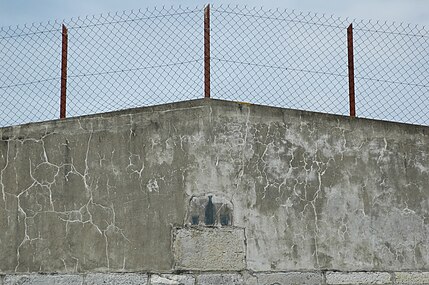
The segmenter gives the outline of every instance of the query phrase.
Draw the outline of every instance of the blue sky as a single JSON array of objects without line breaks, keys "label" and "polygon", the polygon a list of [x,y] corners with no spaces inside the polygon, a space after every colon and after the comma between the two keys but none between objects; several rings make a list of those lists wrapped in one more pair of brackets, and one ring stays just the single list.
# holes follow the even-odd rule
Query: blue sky
[{"label": "blue sky", "polygon": [[[224,4],[256,6],[261,6],[268,9],[272,8],[291,9],[306,12],[313,12],[331,14],[341,17],[347,17],[351,18],[401,22],[423,25],[429,27],[429,0],[352,0],[309,0],[268,0],[264,1],[252,0],[248,1],[238,0],[219,0],[210,2],[214,4]],[[203,5],[209,1],[193,0],[182,1],[164,0],[159,1],[151,0],[142,1],[134,0],[89,0],[85,1],[73,0],[0,0],[0,26],[18,25],[27,23],[40,22],[58,19],[58,20],[81,16],[126,10],[159,6],[172,6],[170,5],[197,6]]]},{"label": "blue sky", "polygon": [[[338,0],[308,1],[302,0],[234,1],[215,0],[213,4],[211,23],[211,98],[245,102],[344,115],[348,114],[348,97],[346,27],[352,22],[354,29],[356,109],[359,117],[388,120],[428,125],[429,49],[429,0]],[[63,20],[69,30],[67,98],[67,117],[199,98],[203,98],[203,61],[202,10],[207,1],[197,1],[77,0],[0,0],[0,107],[0,126],[58,118],[61,56],[61,35],[60,24]],[[303,19],[306,21],[280,21],[259,17],[258,13]],[[173,6],[172,11],[188,11],[169,15],[162,15]],[[137,21],[119,21],[133,16]],[[86,25],[101,20],[104,25]],[[135,10],[123,13],[106,13]],[[163,6],[167,9],[152,9]],[[229,4],[233,7],[219,7]]]}]

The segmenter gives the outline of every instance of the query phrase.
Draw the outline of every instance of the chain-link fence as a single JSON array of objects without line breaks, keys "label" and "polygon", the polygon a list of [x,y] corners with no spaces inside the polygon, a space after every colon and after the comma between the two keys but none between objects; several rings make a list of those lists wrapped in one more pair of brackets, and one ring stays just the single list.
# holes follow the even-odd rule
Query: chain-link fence
[{"label": "chain-link fence", "polygon": [[[209,32],[204,29],[204,16],[208,11],[205,7],[189,8],[170,8],[139,10],[24,26],[0,28],[0,126],[4,126],[59,118],[60,111],[60,95],[66,96],[66,113],[68,117],[199,98],[203,98],[209,79],[211,98],[241,101],[260,104],[345,115],[349,115],[349,84],[350,76],[347,27],[353,22],[354,79],[357,116],[416,124],[429,125],[429,85],[429,33],[424,27],[401,24],[357,21],[315,14],[307,14],[290,11],[251,9],[245,7],[211,6]],[[64,57],[64,33],[61,24],[67,27],[67,56]],[[210,37],[210,53],[205,45],[204,36]],[[66,89],[61,87],[61,79],[67,80]],[[204,70],[209,65],[210,75],[205,77]],[[66,77],[64,71],[64,58],[67,62]]]}]

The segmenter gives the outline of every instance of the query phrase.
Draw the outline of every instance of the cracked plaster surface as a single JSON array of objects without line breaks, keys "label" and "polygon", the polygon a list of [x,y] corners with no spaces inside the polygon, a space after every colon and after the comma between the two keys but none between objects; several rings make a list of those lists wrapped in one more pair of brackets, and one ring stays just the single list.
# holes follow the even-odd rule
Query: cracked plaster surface
[{"label": "cracked plaster surface", "polygon": [[189,197],[211,193],[226,197],[234,204],[234,225],[246,229],[247,254],[247,269],[258,271],[331,269],[354,270],[428,270],[429,256],[429,128],[365,120],[351,120],[342,117],[217,101],[195,101],[166,107],[151,108],[109,115],[87,117],[0,129],[0,272],[45,272],[130,271],[153,270],[160,272],[170,272],[175,261],[171,249],[171,228],[184,225]]}]

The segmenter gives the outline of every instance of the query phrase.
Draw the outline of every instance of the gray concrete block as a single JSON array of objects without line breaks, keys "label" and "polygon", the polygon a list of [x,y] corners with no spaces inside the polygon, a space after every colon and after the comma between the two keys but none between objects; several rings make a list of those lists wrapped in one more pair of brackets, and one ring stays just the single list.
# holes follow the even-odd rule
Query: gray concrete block
[{"label": "gray concrete block", "polygon": [[395,277],[395,284],[429,284],[429,272],[396,272],[394,273]]},{"label": "gray concrete block", "polygon": [[88,274],[85,278],[85,285],[99,285],[103,284],[116,285],[144,285],[148,284],[148,278],[147,274],[125,273],[119,273],[115,274],[109,273],[96,273],[94,274]]},{"label": "gray concrete block", "polygon": [[194,285],[195,283],[195,278],[193,275],[189,274],[183,274],[178,275],[174,274],[152,274],[150,278],[150,285]]},{"label": "gray concrete block", "polygon": [[366,284],[392,284],[392,277],[390,273],[384,272],[326,272],[326,283],[329,284],[343,285]]},{"label": "gray concrete block", "polygon": [[243,271],[239,273],[241,274],[244,281],[243,282],[244,284],[249,285],[258,285],[257,281],[257,277],[252,272],[248,271]]},{"label": "gray concrete block", "polygon": [[6,275],[4,278],[4,285],[83,285],[83,276],[79,275],[66,275],[68,274],[60,275],[52,275],[32,274],[27,275]]},{"label": "gray concrete block", "polygon": [[177,269],[211,271],[235,271],[245,269],[245,252],[246,254],[244,229],[240,228],[227,227],[227,228],[192,227],[190,228],[183,228],[173,229],[173,249],[176,270]]},{"label": "gray concrete block", "polygon": [[243,278],[240,274],[220,274],[216,273],[218,274],[205,274],[197,275],[196,278],[196,285],[238,285],[245,284]]},{"label": "gray concrete block", "polygon": [[257,280],[257,284],[260,285],[270,284],[287,285],[301,284],[302,285],[310,285],[323,284],[323,273],[299,272],[289,272],[287,273],[266,273],[254,274]]}]

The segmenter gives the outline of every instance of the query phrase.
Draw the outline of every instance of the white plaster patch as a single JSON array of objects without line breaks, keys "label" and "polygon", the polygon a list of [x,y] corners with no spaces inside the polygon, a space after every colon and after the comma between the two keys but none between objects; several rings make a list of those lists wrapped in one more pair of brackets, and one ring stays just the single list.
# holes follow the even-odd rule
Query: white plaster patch
[{"label": "white plaster patch", "polygon": [[159,187],[156,179],[150,179],[146,186],[149,192],[159,192]]},{"label": "white plaster patch", "polygon": [[191,275],[187,274],[183,275],[165,274],[160,275],[154,274],[155,275],[151,275],[150,282],[151,285],[194,285],[195,283],[195,279],[196,278]]}]

